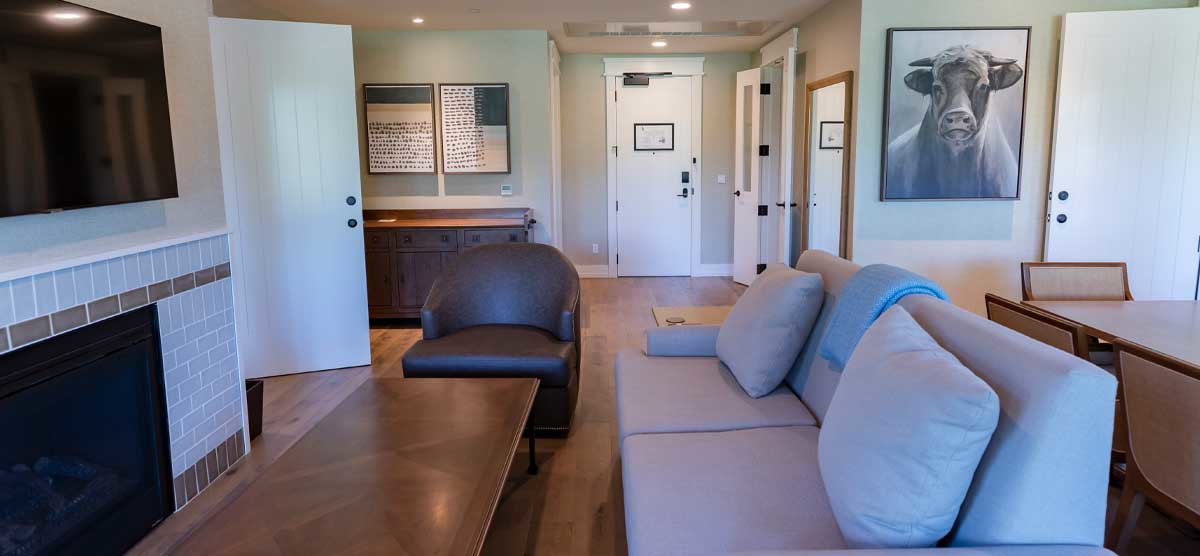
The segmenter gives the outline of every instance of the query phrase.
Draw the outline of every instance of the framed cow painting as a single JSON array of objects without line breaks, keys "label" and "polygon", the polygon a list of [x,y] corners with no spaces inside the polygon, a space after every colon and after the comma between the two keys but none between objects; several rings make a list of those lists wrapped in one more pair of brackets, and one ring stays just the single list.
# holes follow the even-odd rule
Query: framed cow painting
[{"label": "framed cow painting", "polygon": [[1030,27],[995,27],[991,28],[900,28],[888,30],[885,85],[884,138],[881,196],[882,201],[957,200],[1016,200],[1019,196]]}]

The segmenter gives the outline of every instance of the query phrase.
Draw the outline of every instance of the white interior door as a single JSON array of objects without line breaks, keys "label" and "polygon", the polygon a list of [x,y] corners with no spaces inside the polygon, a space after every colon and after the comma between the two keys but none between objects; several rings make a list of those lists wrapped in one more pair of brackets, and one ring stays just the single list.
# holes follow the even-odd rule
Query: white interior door
[{"label": "white interior door", "polygon": [[1195,299],[1200,261],[1200,99],[1200,8],[1066,14],[1064,22],[1046,244],[1046,261],[1123,261],[1127,263],[1134,299]]},{"label": "white interior door", "polygon": [[751,284],[757,275],[760,245],[760,225],[758,213],[760,190],[759,184],[761,167],[758,160],[758,142],[761,136],[760,127],[761,100],[759,93],[761,71],[757,68],[737,73],[735,133],[734,211],[734,258],[733,277],[736,282],[747,285]]},{"label": "white interior door", "polygon": [[827,137],[835,130],[833,122],[841,122],[844,118],[845,96],[845,82],[840,82],[813,91],[810,98],[812,119],[808,124],[810,128],[809,163],[809,195],[807,211],[808,237],[808,248],[821,250],[840,255],[842,225],[841,221],[842,209],[844,148],[829,148],[829,142],[823,140],[822,130]]},{"label": "white interior door", "polygon": [[617,275],[622,276],[686,276],[691,274],[692,219],[691,211],[694,189],[692,158],[692,78],[687,76],[652,77],[648,86],[621,86],[618,78],[616,111],[617,241]]},{"label": "white interior door", "polygon": [[358,145],[355,84],[351,35],[349,26],[211,18],[216,103],[227,216],[230,227],[239,355],[245,375],[252,377],[365,365],[370,363],[370,342],[367,310]]},{"label": "white interior door", "polygon": [[783,128],[781,83],[783,63],[781,59],[760,67],[760,133],[758,145],[766,147],[767,151],[758,155],[760,188],[759,219],[759,263],[780,262],[780,230],[783,224],[784,205],[782,201],[782,154],[781,143]]}]

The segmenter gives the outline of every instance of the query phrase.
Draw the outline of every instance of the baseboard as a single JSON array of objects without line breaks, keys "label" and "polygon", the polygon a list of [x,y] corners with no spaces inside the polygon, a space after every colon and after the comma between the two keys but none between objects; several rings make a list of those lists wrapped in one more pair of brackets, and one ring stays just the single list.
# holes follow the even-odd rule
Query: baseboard
[{"label": "baseboard", "polygon": [[733,271],[732,264],[700,264],[696,270],[692,274],[693,277],[727,277],[732,276]]},{"label": "baseboard", "polygon": [[581,279],[582,278],[609,278],[609,270],[607,265],[576,265],[576,269]]}]

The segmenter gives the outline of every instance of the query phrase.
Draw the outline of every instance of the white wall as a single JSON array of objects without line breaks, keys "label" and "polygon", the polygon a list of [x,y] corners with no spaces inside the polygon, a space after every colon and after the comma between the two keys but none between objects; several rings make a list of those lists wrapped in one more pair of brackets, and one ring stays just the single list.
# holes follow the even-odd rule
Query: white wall
[{"label": "white wall", "polygon": [[212,14],[210,0],[77,0],[77,3],[162,27],[174,151],[180,197],[175,199],[75,210],[61,213],[0,218],[0,272],[9,277],[27,270],[32,273],[54,265],[69,266],[72,261],[225,228],[225,220],[216,127],[210,46],[207,18]]},{"label": "white wall", "polygon": [[[984,292],[1018,297],[1020,285],[1019,263],[1041,258],[1053,117],[1052,111],[1058,64],[1057,49],[1062,17],[1065,12],[1193,6],[1193,0],[1012,0],[959,0],[955,2],[932,2],[925,0],[863,0],[858,83],[857,144],[853,259],[860,264],[891,263],[928,276],[943,285],[955,303],[982,314]],[[1020,199],[1015,201],[880,202],[879,197],[882,132],[885,45],[887,28],[910,27],[965,26],[1033,26],[1027,71],[1027,94]]]}]

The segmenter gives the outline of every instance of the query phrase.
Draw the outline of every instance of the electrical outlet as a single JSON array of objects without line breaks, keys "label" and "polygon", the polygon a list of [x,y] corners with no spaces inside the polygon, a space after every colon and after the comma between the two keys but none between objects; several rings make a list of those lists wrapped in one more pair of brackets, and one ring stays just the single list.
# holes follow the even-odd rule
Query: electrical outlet
[{"label": "electrical outlet", "polygon": [[592,253],[594,254],[598,254],[599,252],[599,244],[597,243],[593,243],[592,246]]},{"label": "electrical outlet", "polygon": [[500,189],[500,196],[513,196],[513,186],[510,184],[501,184]]},{"label": "electrical outlet", "polygon": [[717,183],[720,184],[726,184],[727,182],[727,178],[725,174],[718,174],[717,179]]}]

